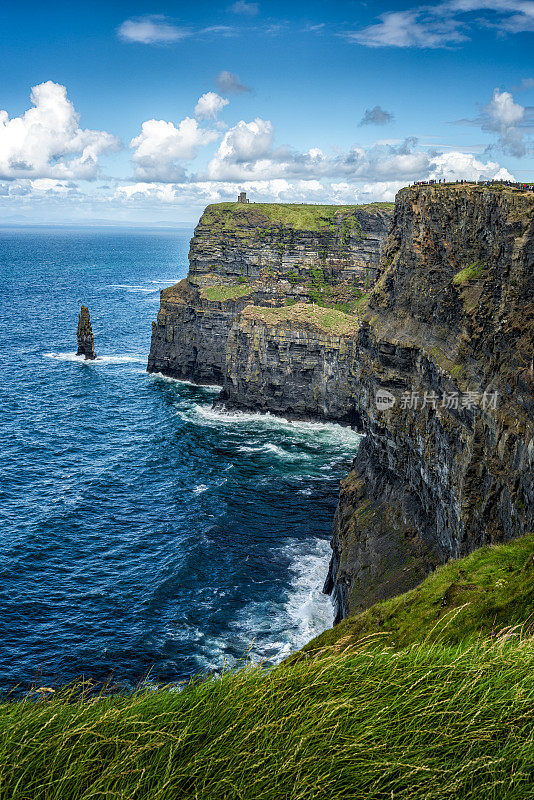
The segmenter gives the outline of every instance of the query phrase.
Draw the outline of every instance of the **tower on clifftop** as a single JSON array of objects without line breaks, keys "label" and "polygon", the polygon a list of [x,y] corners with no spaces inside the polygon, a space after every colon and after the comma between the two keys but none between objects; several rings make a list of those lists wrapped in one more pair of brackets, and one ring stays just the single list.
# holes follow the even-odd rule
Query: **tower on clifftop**
[{"label": "tower on clifftop", "polygon": [[246,192],[242,191],[238,196],[238,198],[237,202],[240,203],[249,203],[250,201],[246,196]]},{"label": "tower on clifftop", "polygon": [[77,334],[77,342],[78,346],[77,355],[84,355],[86,360],[93,360],[96,358],[94,348],[94,336],[92,330],[88,308],[82,305],[78,323]]}]

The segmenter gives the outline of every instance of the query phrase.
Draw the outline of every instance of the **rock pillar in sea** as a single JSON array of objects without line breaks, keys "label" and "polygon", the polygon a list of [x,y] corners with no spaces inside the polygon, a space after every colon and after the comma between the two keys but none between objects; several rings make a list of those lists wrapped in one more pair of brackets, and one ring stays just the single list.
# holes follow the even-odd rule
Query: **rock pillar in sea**
[{"label": "rock pillar in sea", "polygon": [[82,305],[78,323],[77,334],[77,342],[78,346],[77,355],[84,355],[86,360],[93,360],[96,358],[94,348],[94,336],[92,330],[88,308]]}]

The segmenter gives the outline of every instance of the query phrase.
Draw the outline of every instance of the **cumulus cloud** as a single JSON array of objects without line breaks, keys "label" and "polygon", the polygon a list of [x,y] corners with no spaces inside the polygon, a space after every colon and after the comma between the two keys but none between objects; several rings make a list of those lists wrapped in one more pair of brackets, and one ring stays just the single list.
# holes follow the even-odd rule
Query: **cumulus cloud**
[{"label": "cumulus cloud", "polygon": [[303,153],[287,147],[276,147],[274,140],[274,130],[271,122],[257,117],[253,122],[242,122],[227,131],[207,169],[206,180],[233,182],[286,180],[290,182],[315,180],[326,184],[340,181],[354,186],[363,182],[386,184],[390,186],[403,185],[410,181],[435,177],[490,179],[497,176],[501,177],[500,166],[495,162],[484,163],[471,155],[453,151],[449,153],[431,152],[419,147],[417,139],[410,137],[400,142],[379,142],[367,148],[356,145],[344,153],[325,153],[322,149],[315,147]]},{"label": "cumulus cloud", "polygon": [[210,178],[215,180],[238,179],[241,174],[254,171],[261,160],[270,161],[273,156],[274,127],[270,121],[258,118],[248,123],[242,120],[236,125],[226,132],[214,158],[210,162],[208,166],[208,174]]},{"label": "cumulus cloud", "polygon": [[127,19],[121,24],[117,30],[119,38],[126,42],[148,44],[166,44],[179,41],[191,35],[191,29],[178,26],[161,15],[149,15],[149,16]]},{"label": "cumulus cloud", "polygon": [[178,128],[171,122],[153,119],[143,122],[141,133],[131,141],[130,147],[135,149],[132,159],[135,166],[136,175],[142,179],[158,181],[168,181],[179,180],[184,177],[184,168],[177,162],[194,159],[200,147],[215,141],[219,135],[215,132],[202,129],[196,119],[188,117],[179,123]]},{"label": "cumulus cloud", "polygon": [[383,109],[377,104],[373,109],[366,109],[365,113],[358,126],[375,125],[384,125],[390,123],[394,120],[394,114]]},{"label": "cumulus cloud", "polygon": [[501,92],[495,88],[491,102],[484,109],[486,118],[482,125],[483,129],[498,133],[498,147],[504,152],[517,157],[525,156],[527,149],[523,132],[519,127],[525,118],[525,108],[514,101],[513,97],[508,91]]},{"label": "cumulus cloud", "polygon": [[509,155],[519,158],[532,151],[532,140],[527,136],[534,131],[534,108],[524,106],[514,101],[513,95],[509,92],[495,88],[490,102],[482,108],[482,112],[477,118],[459,120],[458,124],[467,124],[479,127],[484,131],[497,135],[496,142],[489,146],[488,150],[500,150]]},{"label": "cumulus cloud", "polygon": [[[392,201],[399,189],[415,178],[426,179],[513,180],[513,176],[496,162],[484,163],[471,154],[455,152],[433,154],[409,152],[413,144],[409,142],[389,152],[384,149],[354,150],[339,161],[332,171],[345,173],[341,180],[324,180],[324,174],[310,170],[302,177],[296,173],[285,177],[276,176],[276,169],[266,170],[263,178],[249,163],[239,174],[237,180],[204,178],[165,184],[142,182],[124,185],[117,189],[117,197],[129,203],[150,204],[155,202],[172,205],[203,206],[209,203],[235,200],[238,190],[243,190],[257,202],[300,202],[349,204],[376,201]],[[332,164],[333,160],[316,148],[308,158]],[[352,169],[343,167],[352,162]]]},{"label": "cumulus cloud", "polygon": [[195,108],[195,117],[198,119],[215,119],[220,111],[229,104],[229,100],[220,96],[213,92],[207,92],[200,97]]},{"label": "cumulus cloud", "polygon": [[431,49],[451,46],[468,40],[473,27],[478,25],[487,28],[493,28],[501,33],[515,33],[534,31],[534,3],[530,0],[447,0],[433,5],[423,5],[400,11],[388,11],[379,15],[378,22],[358,30],[349,31],[341,34],[351,41],[370,47],[410,47]]},{"label": "cumulus cloud", "polygon": [[256,2],[248,2],[245,0],[238,0],[230,6],[228,10],[235,14],[239,14],[247,16],[256,16],[259,12],[259,4]]},{"label": "cumulus cloud", "polygon": [[121,146],[116,137],[104,131],[82,129],[79,124],[79,116],[67,96],[67,91],[64,86],[48,81],[32,88],[31,99],[33,106],[20,117],[9,118],[7,111],[0,111],[0,178],[44,178],[59,179],[74,178],[93,179],[99,174],[99,157],[104,153],[116,150]]},{"label": "cumulus cloud", "polygon": [[248,86],[241,82],[239,76],[234,73],[225,70],[218,74],[215,79],[215,83],[220,90],[226,93],[238,94],[241,93],[252,92],[252,89]]}]

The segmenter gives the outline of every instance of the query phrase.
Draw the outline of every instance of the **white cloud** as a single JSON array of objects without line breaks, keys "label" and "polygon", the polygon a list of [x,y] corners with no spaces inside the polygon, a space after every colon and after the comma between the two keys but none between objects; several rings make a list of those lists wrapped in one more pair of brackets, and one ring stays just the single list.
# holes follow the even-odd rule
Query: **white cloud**
[{"label": "white cloud", "polygon": [[501,177],[500,165],[492,160],[487,165],[470,154],[452,150],[445,154],[420,148],[416,138],[409,138],[401,142],[380,142],[366,148],[355,145],[346,153],[326,153],[319,148],[312,148],[304,154],[287,147],[276,147],[274,143],[274,130],[271,122],[258,118],[249,124],[242,121],[226,133],[214,156],[209,163],[206,177],[212,181],[235,182],[284,180],[290,182],[315,180],[331,186],[351,185],[355,191],[358,184],[378,184],[397,188],[411,181],[438,177],[479,179]]},{"label": "white cloud", "polygon": [[257,117],[254,121],[247,123],[243,120],[226,132],[214,158],[210,162],[208,166],[208,174],[210,178],[216,180],[237,179],[243,174],[253,178],[259,162],[262,158],[268,161],[272,158],[272,151],[274,135],[274,129],[272,123]]},{"label": "white cloud", "polygon": [[496,87],[491,101],[485,108],[492,125],[496,130],[502,130],[518,124],[522,121],[525,111],[524,107],[514,102],[512,94],[505,91],[501,92]]},{"label": "white cloud", "polygon": [[481,115],[474,119],[467,119],[459,120],[458,124],[466,124],[479,127],[483,130],[497,135],[495,144],[488,146],[488,150],[500,150],[509,155],[520,158],[532,151],[532,139],[527,138],[529,133],[534,132],[534,107],[525,107],[514,101],[513,95],[509,92],[495,88],[490,102],[483,107]]},{"label": "white cloud", "polygon": [[167,18],[161,15],[150,15],[147,16],[125,20],[119,27],[117,31],[120,38],[126,42],[148,44],[166,44],[179,41],[191,35],[191,29],[178,26],[167,20]]},{"label": "white cloud", "polygon": [[220,96],[214,92],[207,92],[200,97],[195,108],[195,116],[199,119],[215,119],[220,111],[229,104],[229,100]]},{"label": "white cloud", "polygon": [[351,41],[370,47],[410,47],[431,49],[450,46],[468,40],[470,31],[475,25],[495,29],[502,33],[516,33],[534,31],[534,2],[530,0],[446,0],[434,5],[423,5],[400,11],[390,11],[380,14],[378,22],[361,29],[349,31],[341,35]]},{"label": "white cloud", "polygon": [[436,179],[443,178],[447,180],[454,180],[460,178],[468,180],[514,180],[513,176],[496,162],[491,161],[484,163],[471,154],[458,152],[447,152],[432,157],[429,177]]},{"label": "white cloud", "polygon": [[515,103],[511,94],[505,91],[501,92],[496,87],[491,101],[484,109],[487,116],[482,126],[486,130],[492,131],[499,134],[498,147],[504,152],[517,157],[523,157],[527,152],[527,147],[524,138],[524,133],[519,127],[525,116],[525,109],[522,105]]},{"label": "white cloud", "polygon": [[33,106],[21,116],[10,119],[6,111],[0,111],[0,178],[48,178],[59,179],[74,178],[93,179],[98,175],[100,154],[119,149],[120,143],[116,137],[107,132],[79,128],[79,116],[67,96],[67,89],[63,86],[50,81],[34,86],[30,94]]},{"label": "white cloud", "polygon": [[218,74],[215,80],[217,87],[222,91],[226,93],[232,93],[237,94],[241,93],[252,92],[251,88],[241,82],[239,76],[234,73],[225,70]]},{"label": "white cloud", "polygon": [[135,165],[136,176],[147,180],[164,181],[180,180],[184,174],[184,169],[176,162],[193,159],[196,155],[199,148],[216,140],[219,135],[215,132],[202,129],[194,118],[187,117],[179,123],[178,128],[171,122],[153,119],[143,122],[141,134],[132,140],[129,146],[135,149],[132,159]]},{"label": "white cloud", "polygon": [[425,8],[394,12],[388,12],[379,16],[380,22],[357,31],[351,31],[345,34],[346,39],[371,47],[395,47],[437,48],[463,41],[467,38],[461,31],[457,20],[446,16],[434,16],[432,9]]},{"label": "white cloud", "polygon": [[238,0],[230,6],[228,10],[235,14],[239,14],[247,16],[256,16],[259,12],[259,4],[256,2],[248,2],[245,0]]}]

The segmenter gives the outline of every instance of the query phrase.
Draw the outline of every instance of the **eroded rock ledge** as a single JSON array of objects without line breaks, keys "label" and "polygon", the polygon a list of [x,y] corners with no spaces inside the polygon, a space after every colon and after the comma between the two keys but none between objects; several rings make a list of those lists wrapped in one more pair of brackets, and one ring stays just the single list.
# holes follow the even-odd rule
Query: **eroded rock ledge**
[{"label": "eroded rock ledge", "polygon": [[[486,543],[508,540],[534,529],[533,359],[534,355],[534,196],[511,188],[464,185],[407,188],[397,195],[394,215],[384,207],[247,206],[228,204],[208,207],[192,239],[189,278],[161,293],[161,308],[154,326],[148,370],[197,381],[222,384],[221,402],[233,407],[273,411],[287,416],[337,420],[357,425],[366,434],[348,478],[342,483],[334,527],[333,554],[326,589],[335,595],[338,618],[416,585],[434,565]],[[378,408],[374,399],[380,390],[389,392],[396,401],[388,410]],[[391,229],[384,248],[385,232],[391,220]]]}]

